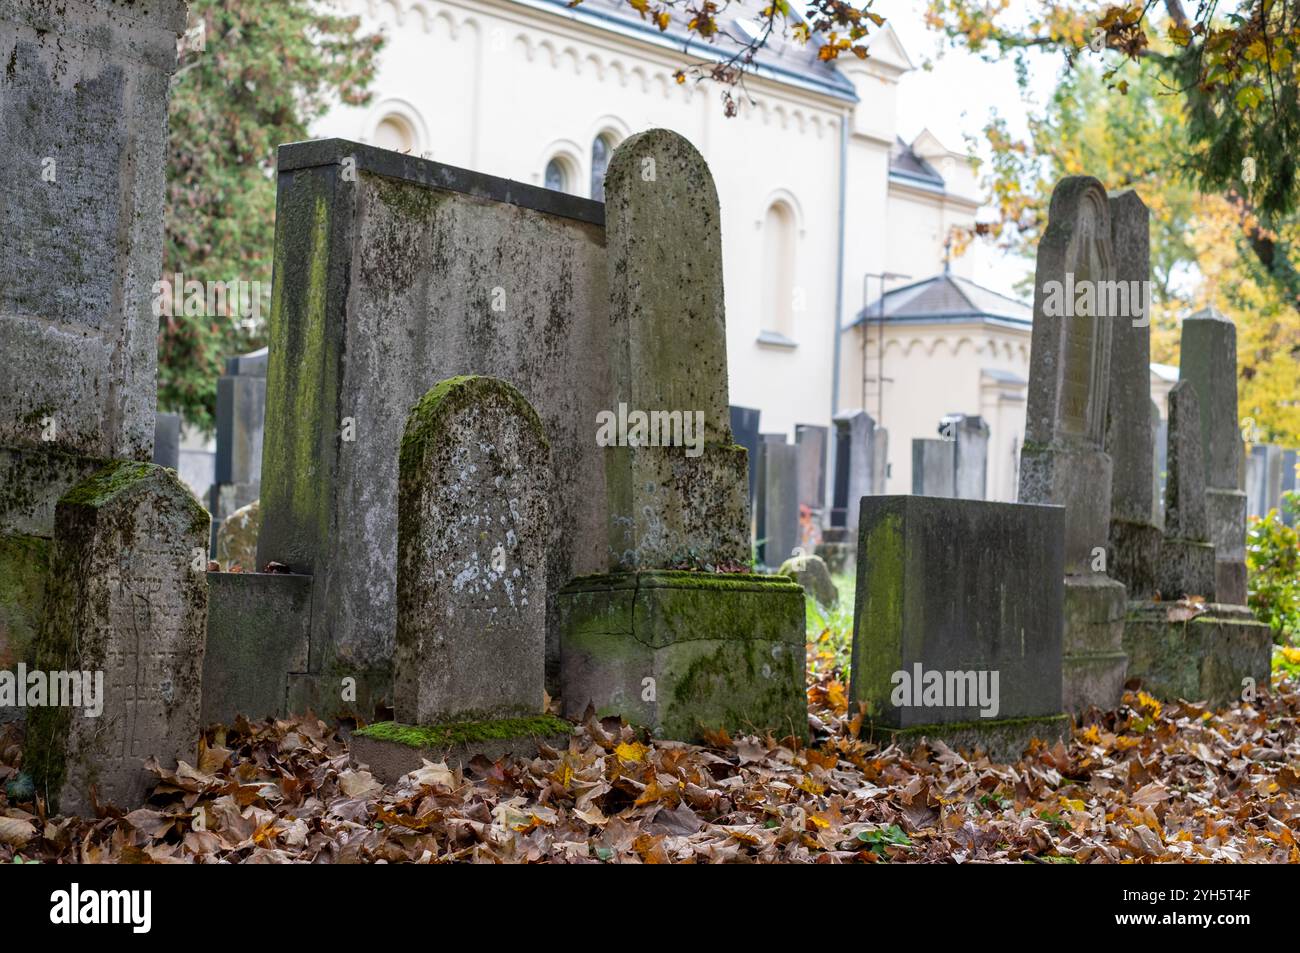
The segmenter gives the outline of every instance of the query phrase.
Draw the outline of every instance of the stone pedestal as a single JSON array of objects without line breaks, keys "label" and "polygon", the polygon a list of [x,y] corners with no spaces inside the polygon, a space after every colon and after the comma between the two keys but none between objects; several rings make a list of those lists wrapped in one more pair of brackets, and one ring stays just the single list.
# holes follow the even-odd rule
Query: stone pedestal
[{"label": "stone pedestal", "polygon": [[1203,702],[1216,707],[1231,705],[1242,697],[1245,688],[1265,689],[1269,684],[1272,643],[1270,627],[1256,620],[1248,610],[1238,606],[1210,604],[1206,613],[1187,621],[1169,621],[1170,603],[1135,603],[1129,607],[1123,643],[1129,657],[1129,679],[1139,679],[1144,690],[1167,702],[1179,699]]},{"label": "stone pedestal", "polygon": [[1101,574],[1069,576],[1065,577],[1064,600],[1063,701],[1066,712],[1081,712],[1094,705],[1104,710],[1113,709],[1120,702],[1126,677],[1127,661],[1123,646],[1126,594],[1124,585]]},{"label": "stone pedestal", "polygon": [[565,748],[572,727],[566,722],[551,715],[424,726],[413,726],[390,722],[380,722],[354,732],[348,744],[353,763],[366,766],[378,780],[386,784],[394,783],[407,773],[419,769],[425,761],[457,766],[464,770],[475,757],[481,756],[492,762],[508,757],[531,758],[538,754],[540,741],[554,748]]},{"label": "stone pedestal", "polygon": [[805,683],[805,609],[803,589],[785,576],[654,571],[579,577],[559,592],[559,602],[563,621],[561,651],[562,697],[565,716],[577,718],[591,705],[599,715],[620,715],[630,722],[648,727],[658,737],[698,743],[708,730],[724,728],[733,734],[753,733],[807,738]]}]

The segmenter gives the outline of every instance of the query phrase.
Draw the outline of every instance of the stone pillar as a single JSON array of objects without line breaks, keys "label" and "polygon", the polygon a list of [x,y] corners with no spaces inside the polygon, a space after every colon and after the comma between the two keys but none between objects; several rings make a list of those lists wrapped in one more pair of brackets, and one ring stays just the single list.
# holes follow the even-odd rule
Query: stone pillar
[{"label": "stone pillar", "polygon": [[1196,390],[1201,413],[1201,437],[1210,538],[1216,553],[1216,591],[1219,602],[1232,605],[1245,605],[1247,592],[1245,556],[1246,496],[1238,487],[1242,448],[1237,406],[1236,330],[1232,322],[1213,309],[1206,309],[1183,321],[1180,349],[1180,380],[1188,380]]}]

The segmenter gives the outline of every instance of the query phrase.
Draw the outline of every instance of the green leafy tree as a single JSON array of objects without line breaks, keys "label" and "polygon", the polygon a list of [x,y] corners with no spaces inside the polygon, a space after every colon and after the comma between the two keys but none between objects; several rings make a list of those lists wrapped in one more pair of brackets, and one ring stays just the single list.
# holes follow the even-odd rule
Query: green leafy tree
[{"label": "green leafy tree", "polygon": [[176,274],[201,282],[257,281],[261,285],[260,320],[249,320],[251,308],[240,310],[228,296],[222,312],[160,315],[159,340],[159,409],[182,412],[191,423],[210,429],[214,420],[216,380],[225,357],[263,345],[271,276],[275,203],[275,151],[279,144],[308,138],[307,126],[334,102],[365,105],[383,37],[359,35],[359,18],[330,14],[313,0],[191,0],[189,22],[171,92],[163,278]]}]

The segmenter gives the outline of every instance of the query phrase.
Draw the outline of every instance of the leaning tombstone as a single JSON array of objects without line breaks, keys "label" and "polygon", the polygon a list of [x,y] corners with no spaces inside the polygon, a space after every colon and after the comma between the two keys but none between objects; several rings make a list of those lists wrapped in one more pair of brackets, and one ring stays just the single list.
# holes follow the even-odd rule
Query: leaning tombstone
[{"label": "leaning tombstone", "polygon": [[546,618],[546,559],[549,528],[550,448],[535,410],[512,385],[492,377],[469,376],[445,380],[432,388],[410,413],[402,441],[399,468],[398,613],[395,664],[395,722],[380,722],[353,733],[351,754],[387,783],[420,766],[423,759],[467,762],[476,756],[535,755],[538,738],[556,739],[568,734],[568,724],[543,710]]},{"label": "leaning tombstone", "polygon": [[208,594],[206,574],[209,515],[172,471],[152,464],[117,461],[71,489],[58,502],[44,626],[37,643],[36,666],[50,681],[83,686],[81,711],[69,705],[67,700],[30,709],[24,763],[52,812],[87,815],[110,803],[127,810],[140,806],[154,778],[145,768],[146,761],[154,757],[166,768],[182,760],[196,764]]},{"label": "leaning tombstone", "polygon": [[718,729],[807,737],[804,687],[804,601],[801,588],[786,577],[744,572],[750,556],[744,450],[732,443],[727,402],[728,385],[719,208],[713,179],[704,160],[689,142],[673,132],[657,129],[629,137],[613,155],[604,183],[614,398],[641,413],[682,413],[699,421],[694,442],[641,440],[604,449],[609,502],[611,573],[576,578],[561,590],[561,693],[566,713],[580,716],[590,704],[600,715],[617,714],[666,738],[695,741]]},{"label": "leaning tombstone", "polygon": [[1026,432],[1020,463],[1020,501],[1065,506],[1064,701],[1067,711],[1079,711],[1094,705],[1107,710],[1119,703],[1127,662],[1122,646],[1126,599],[1124,586],[1104,571],[1110,520],[1112,462],[1104,449],[1112,323],[1104,291],[1115,279],[1109,200],[1101,183],[1092,177],[1077,176],[1064,178],[1053,191],[1047,227],[1037,249],[1034,306]]},{"label": "leaning tombstone", "polygon": [[1051,744],[1066,736],[1070,722],[1062,703],[1063,512],[1062,507],[907,496],[863,497],[862,501],[849,704],[864,706],[863,734],[882,743],[909,743],[924,737],[964,749],[982,749],[994,760],[1015,761],[1035,737]]}]

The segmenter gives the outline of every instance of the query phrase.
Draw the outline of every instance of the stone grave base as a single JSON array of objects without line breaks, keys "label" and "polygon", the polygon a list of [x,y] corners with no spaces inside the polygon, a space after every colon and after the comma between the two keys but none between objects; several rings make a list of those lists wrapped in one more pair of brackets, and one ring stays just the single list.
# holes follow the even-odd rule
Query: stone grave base
[{"label": "stone grave base", "polygon": [[1130,605],[1124,633],[1124,646],[1129,658],[1128,679],[1140,679],[1142,689],[1162,700],[1186,699],[1218,707],[1230,705],[1243,697],[1244,679],[1253,679],[1253,687],[1258,691],[1269,687],[1272,641],[1270,626],[1257,621],[1246,607],[1209,604],[1206,613],[1187,621],[1169,621],[1169,603],[1140,602]]},{"label": "stone grave base", "polygon": [[952,748],[967,753],[982,750],[993,762],[1010,763],[1018,760],[1034,738],[1050,746],[1069,738],[1070,718],[1067,714],[1009,719],[986,719],[963,723],[937,724],[895,728],[877,724],[865,724],[859,733],[862,740],[875,742],[883,747],[893,743],[908,748],[924,739],[943,742]]},{"label": "stone grave base", "polygon": [[1208,543],[1168,537],[1162,543],[1159,561],[1156,568],[1156,587],[1164,601],[1172,602],[1185,596],[1196,596],[1203,600],[1215,600],[1216,568],[1214,547]]},{"label": "stone grave base", "polygon": [[1112,519],[1110,526],[1110,541],[1107,570],[1109,575],[1125,584],[1129,598],[1149,597],[1156,589],[1156,568],[1160,559],[1160,548],[1163,535],[1161,530],[1154,525],[1126,520]]},{"label": "stone grave base", "polygon": [[305,673],[308,668],[312,579],[311,575],[208,572],[207,577],[209,596],[206,651],[204,656],[202,724],[232,724],[236,716],[242,714],[251,721],[287,714],[287,691],[291,673]]},{"label": "stone grave base", "polygon": [[422,726],[405,725],[395,722],[376,723],[353,733],[349,743],[353,763],[366,765],[374,776],[385,784],[394,783],[404,775],[421,767],[423,761],[446,762],[449,767],[458,764],[463,769],[479,754],[493,762],[507,756],[531,759],[539,753],[539,740],[556,749],[566,749],[572,725],[550,714],[528,717]]},{"label": "stone grave base", "polygon": [[705,731],[722,728],[734,734],[750,733],[807,739],[807,707],[805,689],[805,608],[803,588],[784,576],[667,571],[643,571],[577,578],[560,591],[562,700],[565,716],[579,718],[591,704],[599,716],[615,715],[648,728],[658,737],[690,742],[703,741]]},{"label": "stone grave base", "polygon": [[1094,705],[1103,710],[1114,709],[1120,702],[1126,677],[1127,661],[1123,646],[1126,599],[1126,590],[1122,584],[1101,574],[1066,577],[1064,591],[1063,676],[1063,706],[1066,712],[1078,713]]}]

